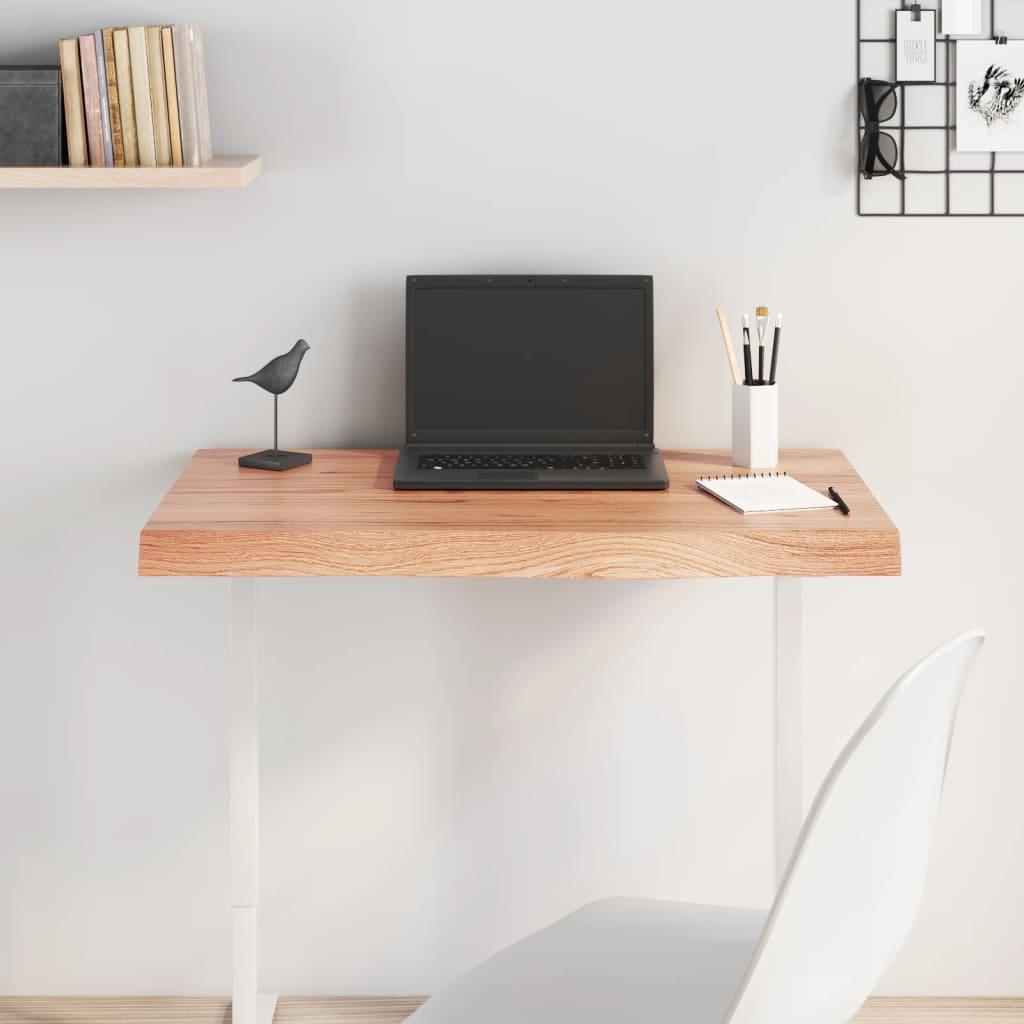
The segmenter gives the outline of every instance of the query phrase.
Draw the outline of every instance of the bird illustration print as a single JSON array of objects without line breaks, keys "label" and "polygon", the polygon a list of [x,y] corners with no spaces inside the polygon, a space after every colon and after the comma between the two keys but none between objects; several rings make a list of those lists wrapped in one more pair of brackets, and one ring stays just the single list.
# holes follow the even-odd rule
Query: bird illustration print
[{"label": "bird illustration print", "polygon": [[978,114],[990,129],[995,123],[1010,123],[1013,115],[1024,96],[1024,78],[1012,77],[1007,70],[994,64],[989,64],[982,82],[971,81],[968,86],[968,107]]}]

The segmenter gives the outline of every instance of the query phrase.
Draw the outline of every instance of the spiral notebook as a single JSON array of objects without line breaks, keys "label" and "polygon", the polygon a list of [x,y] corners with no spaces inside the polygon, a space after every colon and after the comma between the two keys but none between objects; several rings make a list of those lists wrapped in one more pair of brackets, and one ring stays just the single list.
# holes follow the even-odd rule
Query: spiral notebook
[{"label": "spiral notebook", "polygon": [[696,479],[698,487],[722,501],[737,511],[744,513],[787,511],[837,508],[836,502],[783,472],[764,472],[739,475],[705,476]]}]

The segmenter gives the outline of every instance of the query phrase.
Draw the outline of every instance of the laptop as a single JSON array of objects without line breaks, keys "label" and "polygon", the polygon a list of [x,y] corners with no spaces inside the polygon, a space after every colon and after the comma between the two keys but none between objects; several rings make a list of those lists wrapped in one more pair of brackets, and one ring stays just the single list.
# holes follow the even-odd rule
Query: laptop
[{"label": "laptop", "polygon": [[666,467],[653,442],[653,279],[649,276],[475,276],[409,276],[406,297],[406,443],[400,454],[394,476],[394,489],[655,490],[669,487]]}]

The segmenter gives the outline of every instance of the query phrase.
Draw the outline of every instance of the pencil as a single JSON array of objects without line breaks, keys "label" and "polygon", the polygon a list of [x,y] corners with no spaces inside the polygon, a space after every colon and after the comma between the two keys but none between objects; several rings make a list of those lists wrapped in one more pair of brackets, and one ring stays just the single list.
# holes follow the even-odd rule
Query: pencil
[{"label": "pencil", "polygon": [[775,385],[776,379],[778,354],[781,337],[782,315],[778,313],[775,327],[772,347],[769,384]]},{"label": "pencil", "polygon": [[717,307],[716,313],[734,384],[741,384],[742,380],[725,312]]}]

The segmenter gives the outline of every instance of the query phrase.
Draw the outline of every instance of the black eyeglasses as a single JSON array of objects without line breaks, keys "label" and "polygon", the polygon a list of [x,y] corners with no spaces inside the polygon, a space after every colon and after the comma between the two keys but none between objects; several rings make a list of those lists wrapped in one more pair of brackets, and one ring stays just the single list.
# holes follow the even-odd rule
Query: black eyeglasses
[{"label": "black eyeglasses", "polygon": [[899,151],[894,136],[880,130],[881,124],[892,119],[897,111],[896,84],[865,78],[859,82],[859,105],[865,127],[860,146],[860,171],[866,179],[887,175],[891,175],[901,180],[905,179],[905,174],[898,169]]}]

